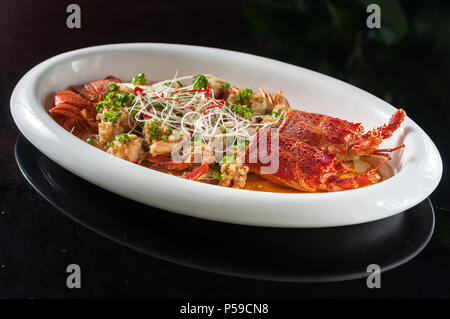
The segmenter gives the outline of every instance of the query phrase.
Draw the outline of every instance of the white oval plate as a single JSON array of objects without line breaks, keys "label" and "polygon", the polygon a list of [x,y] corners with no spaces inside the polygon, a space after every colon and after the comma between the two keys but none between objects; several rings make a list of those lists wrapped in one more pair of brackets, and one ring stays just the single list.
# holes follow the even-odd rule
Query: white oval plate
[{"label": "white oval plate", "polygon": [[28,140],[47,156],[63,167],[86,180],[115,193],[146,204],[174,212],[202,218],[226,222],[262,226],[295,227],[319,227],[355,224],[380,219],[403,211],[415,205],[427,197],[437,186],[442,174],[442,161],[434,144],[422,129],[408,117],[393,137],[383,143],[381,147],[395,146],[404,143],[407,147],[401,152],[396,152],[390,164],[396,175],[378,184],[355,190],[330,193],[293,194],[261,192],[226,188],[182,179],[136,165],[96,149],[67,132],[49,117],[44,107],[45,101],[53,94],[69,86],[114,75],[122,79],[129,79],[143,71],[151,80],[161,80],[171,78],[177,69],[180,76],[203,73],[214,74],[242,87],[258,88],[262,87],[270,91],[281,89],[294,107],[307,111],[319,112],[356,122],[361,122],[368,129],[386,122],[395,111],[394,107],[366,92],[340,81],[306,69],[261,57],[218,49],[193,46],[151,43],[147,44],[124,44],[100,46],[73,51],[56,56],[41,63],[28,72],[17,85],[11,97],[11,111],[16,124]]}]

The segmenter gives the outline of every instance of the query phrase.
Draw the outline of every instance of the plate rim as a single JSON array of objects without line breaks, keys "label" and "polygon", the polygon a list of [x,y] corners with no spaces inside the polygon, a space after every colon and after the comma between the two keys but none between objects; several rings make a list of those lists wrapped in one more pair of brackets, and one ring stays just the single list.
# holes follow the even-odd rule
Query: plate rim
[{"label": "plate rim", "polygon": [[[50,158],[66,169],[90,182],[123,196],[133,199],[145,204],[196,217],[248,225],[283,227],[320,227],[350,225],[388,217],[405,210],[417,204],[427,197],[437,186],[442,176],[443,165],[439,152],[433,142],[423,130],[408,117],[404,123],[411,127],[422,137],[422,141],[430,148],[430,153],[434,156],[433,161],[438,166],[431,179],[433,181],[426,190],[422,190],[422,196],[417,196],[399,207],[390,208],[389,212],[377,217],[338,222],[327,223],[326,221],[310,224],[299,221],[287,220],[277,220],[278,216],[266,212],[263,216],[246,216],[248,209],[240,219],[203,213],[187,212],[182,209],[176,209],[140,198],[135,198],[119,190],[109,187],[94,178],[90,178],[72,166],[53,150],[43,141],[41,136],[29,128],[39,124],[47,131],[47,140],[54,140],[64,150],[73,155],[69,148],[60,140],[72,142],[76,149],[94,154],[97,159],[102,155],[111,166],[118,166],[135,171],[139,171],[152,175],[157,179],[166,180],[166,186],[173,186],[176,191],[182,188],[188,188],[199,195],[205,191],[210,192],[215,196],[230,196],[234,199],[245,199],[262,201],[266,205],[275,200],[282,200],[290,203],[290,205],[321,200],[332,201],[351,200],[355,196],[371,196],[382,188],[393,187],[399,183],[411,169],[404,169],[394,176],[381,183],[358,189],[340,192],[299,194],[291,193],[264,193],[263,197],[260,192],[248,190],[237,190],[199,183],[195,183],[152,170],[133,164],[112,156],[98,149],[94,149],[62,128],[48,116],[37,96],[37,85],[42,76],[53,66],[81,55],[89,55],[101,52],[105,53],[120,50],[142,50],[149,51],[157,49],[192,51],[208,54],[215,52],[220,52],[226,55],[249,59],[255,59],[263,63],[275,64],[280,67],[301,72],[305,72],[324,81],[331,81],[344,88],[352,90],[377,103],[377,108],[390,109],[394,111],[394,107],[367,92],[342,81],[314,71],[282,62],[249,54],[214,48],[186,45],[158,43],[128,43],[124,44],[113,44],[84,48],[60,54],[42,62],[27,72],[17,84],[11,96],[11,113],[16,124],[27,139],[41,151]],[[24,109],[32,116],[23,116]],[[82,160],[79,155],[77,159]]]}]

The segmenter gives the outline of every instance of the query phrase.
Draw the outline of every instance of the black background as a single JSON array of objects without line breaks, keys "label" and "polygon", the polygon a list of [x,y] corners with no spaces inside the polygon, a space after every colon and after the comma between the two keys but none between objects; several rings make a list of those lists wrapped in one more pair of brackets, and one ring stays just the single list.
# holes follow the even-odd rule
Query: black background
[{"label": "black background", "polygon": [[[449,154],[450,48],[450,4],[442,1],[413,2],[409,1],[268,1],[132,1],[116,2],[110,1],[76,1],[80,5],[82,14],[81,29],[67,29],[66,24],[66,6],[74,1],[1,1],[0,8],[2,15],[0,22],[0,175],[0,265],[0,298],[101,297],[177,297],[181,298],[224,297],[290,298],[337,297],[415,297],[450,297],[450,211],[448,175],[445,170]],[[431,196],[436,214],[436,229],[430,242],[421,254],[406,264],[383,275],[382,289],[368,290],[364,280],[317,284],[279,283],[230,277],[208,273],[169,263],[131,250],[93,233],[61,214],[37,194],[27,183],[17,168],[13,150],[18,133],[9,111],[9,97],[17,81],[34,65],[56,54],[93,45],[122,42],[160,42],[202,45],[247,52],[289,62],[327,74],[353,84],[405,110],[431,137],[440,151],[444,162],[444,176],[438,188]],[[65,267],[71,263],[78,263],[83,270],[83,288],[76,290],[67,290]],[[365,25],[367,3],[379,3],[382,9],[382,30],[369,30]]]}]

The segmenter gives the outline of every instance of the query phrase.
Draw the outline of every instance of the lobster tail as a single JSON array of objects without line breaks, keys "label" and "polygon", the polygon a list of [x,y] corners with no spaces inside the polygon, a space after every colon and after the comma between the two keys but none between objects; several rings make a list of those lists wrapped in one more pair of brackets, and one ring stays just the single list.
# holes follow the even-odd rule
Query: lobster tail
[{"label": "lobster tail", "polygon": [[120,79],[109,77],[104,80],[92,81],[82,85],[76,86],[72,86],[72,90],[63,90],[57,93],[54,98],[54,106],[49,111],[50,116],[68,131],[79,137],[90,132],[97,128],[97,123],[95,119],[96,115],[96,109],[95,111],[96,102],[100,100],[104,93],[108,92],[108,84],[112,81],[116,81],[120,82]]}]

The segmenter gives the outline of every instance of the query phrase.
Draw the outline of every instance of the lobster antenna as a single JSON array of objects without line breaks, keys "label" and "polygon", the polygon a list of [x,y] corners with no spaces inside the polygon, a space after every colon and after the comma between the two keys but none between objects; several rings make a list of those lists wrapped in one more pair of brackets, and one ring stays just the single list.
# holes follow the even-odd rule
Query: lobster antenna
[{"label": "lobster antenna", "polygon": [[377,149],[374,153],[374,154],[379,155],[381,155],[376,153],[383,152],[392,152],[400,149],[405,147],[405,144],[402,144],[398,146],[393,148],[379,149]]},{"label": "lobster antenna", "polygon": [[382,165],[383,167],[387,162],[388,161],[391,159],[389,155],[388,154],[385,155],[388,155],[374,170],[374,172],[377,172],[380,168],[381,170]]}]

